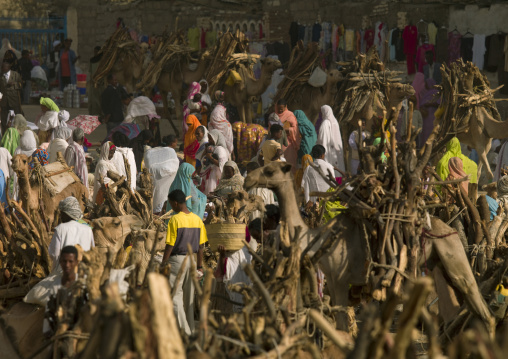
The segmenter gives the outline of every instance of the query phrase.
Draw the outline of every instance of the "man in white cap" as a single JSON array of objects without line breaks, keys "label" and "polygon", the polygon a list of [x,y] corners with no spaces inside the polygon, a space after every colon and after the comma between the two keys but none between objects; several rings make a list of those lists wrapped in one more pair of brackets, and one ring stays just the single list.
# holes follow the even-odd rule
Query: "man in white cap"
[{"label": "man in white cap", "polygon": [[56,77],[59,59],[59,55],[61,47],[61,41],[57,40],[55,40],[52,45],[53,47],[53,51],[48,52],[48,56],[46,61],[46,65],[49,70],[48,82],[51,83]]},{"label": "man in white cap", "polygon": [[79,244],[85,252],[95,246],[92,229],[89,225],[84,222],[80,222],[83,216],[79,202],[75,197],[69,196],[60,202],[59,206],[61,222],[55,229],[48,251],[53,263],[53,270],[51,271],[59,270],[59,259],[61,250],[66,246],[72,246]]}]

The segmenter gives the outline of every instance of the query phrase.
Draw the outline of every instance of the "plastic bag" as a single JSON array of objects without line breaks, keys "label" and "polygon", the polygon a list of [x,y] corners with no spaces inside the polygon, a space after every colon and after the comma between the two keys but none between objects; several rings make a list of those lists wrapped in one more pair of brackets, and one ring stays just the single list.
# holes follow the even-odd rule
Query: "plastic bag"
[{"label": "plastic bag", "polygon": [[327,75],[325,71],[323,71],[318,65],[313,71],[308,81],[309,84],[314,87],[321,87],[325,85],[327,79]]}]

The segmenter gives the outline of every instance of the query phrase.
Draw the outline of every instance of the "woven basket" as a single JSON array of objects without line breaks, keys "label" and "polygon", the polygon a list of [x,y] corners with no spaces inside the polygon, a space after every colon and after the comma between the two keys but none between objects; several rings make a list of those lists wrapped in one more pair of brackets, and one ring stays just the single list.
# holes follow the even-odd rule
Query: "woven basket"
[{"label": "woven basket", "polygon": [[217,251],[218,245],[223,245],[227,251],[236,251],[240,249],[244,246],[243,240],[245,240],[246,230],[246,224],[218,224],[210,224],[206,225],[207,237],[212,251]]}]

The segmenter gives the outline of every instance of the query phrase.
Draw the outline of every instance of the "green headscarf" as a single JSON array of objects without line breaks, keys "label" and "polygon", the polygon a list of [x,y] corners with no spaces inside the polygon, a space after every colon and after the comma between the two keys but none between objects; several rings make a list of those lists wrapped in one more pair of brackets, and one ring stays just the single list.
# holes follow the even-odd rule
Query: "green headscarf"
[{"label": "green headscarf", "polygon": [[457,157],[461,159],[463,163],[463,169],[466,174],[469,175],[470,183],[477,183],[477,166],[475,162],[471,160],[466,156],[461,153],[461,149],[459,140],[455,136],[447,143],[446,148],[447,150],[443,156],[439,161],[436,166],[436,171],[442,180],[446,180],[449,174],[449,169],[448,164],[449,160],[453,157]]},{"label": "green headscarf", "polygon": [[312,148],[316,145],[317,139],[317,134],[314,125],[308,119],[304,112],[300,110],[295,110],[294,114],[297,120],[299,130],[301,134],[301,140],[300,147],[298,151],[298,161],[300,162],[302,157],[311,153]]},{"label": "green headscarf", "polygon": [[58,107],[55,103],[54,101],[49,98],[47,98],[41,97],[40,102],[40,104],[45,106],[46,107],[51,111],[59,112],[60,111]]},{"label": "green headscarf", "polygon": [[1,146],[7,149],[11,155],[14,155],[14,153],[20,142],[20,134],[16,128],[12,127],[9,127],[2,138],[1,142]]},{"label": "green headscarf", "polygon": [[[377,137],[377,139],[376,137],[373,143],[373,146],[378,146],[381,142],[381,137]],[[380,157],[383,163],[386,163],[387,159],[387,157],[383,152]],[[386,138],[384,142],[385,144],[386,142]]]}]

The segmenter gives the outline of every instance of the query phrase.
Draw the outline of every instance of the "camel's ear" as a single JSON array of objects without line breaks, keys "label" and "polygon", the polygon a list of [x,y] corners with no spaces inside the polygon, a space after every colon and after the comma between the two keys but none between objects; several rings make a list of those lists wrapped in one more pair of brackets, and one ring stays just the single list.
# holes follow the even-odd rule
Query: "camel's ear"
[{"label": "camel's ear", "polygon": [[266,58],[261,58],[263,59],[260,59],[261,64],[264,65],[266,62]]},{"label": "camel's ear", "polygon": [[281,168],[281,169],[283,173],[287,173],[290,172],[292,167],[291,164],[285,163],[287,164],[284,164]]},{"label": "camel's ear", "polygon": [[239,200],[242,201],[244,199],[244,195],[243,192],[239,191],[237,194]]},{"label": "camel's ear", "polygon": [[93,228],[103,229],[104,225],[104,224],[101,219],[97,219],[92,221]]}]

